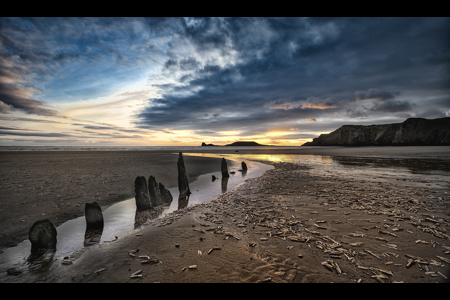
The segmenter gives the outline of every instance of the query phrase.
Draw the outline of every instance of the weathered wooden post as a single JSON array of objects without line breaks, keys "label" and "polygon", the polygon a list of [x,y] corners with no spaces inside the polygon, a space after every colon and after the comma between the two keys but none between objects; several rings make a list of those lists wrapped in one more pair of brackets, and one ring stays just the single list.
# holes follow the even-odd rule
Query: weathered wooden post
[{"label": "weathered wooden post", "polygon": [[189,186],[189,184],[183,157],[181,152],[180,151],[177,164],[178,170],[178,186],[180,194],[180,198],[182,196],[188,197],[191,193]]},{"label": "weathered wooden post", "polygon": [[139,211],[147,210],[152,208],[150,200],[149,192],[146,179],[142,176],[138,176],[135,180],[135,197],[137,209]]},{"label": "weathered wooden post", "polygon": [[224,157],[222,160],[221,166],[222,176],[223,178],[227,178],[231,176],[229,174],[228,172],[227,163]]},{"label": "weathered wooden post", "polygon": [[162,204],[161,194],[160,191],[159,186],[154,176],[150,175],[148,181],[148,185],[150,200],[152,207],[155,207]]},{"label": "weathered wooden post", "polygon": [[29,239],[31,243],[31,255],[36,254],[40,250],[56,250],[57,238],[57,233],[56,229],[51,221],[47,219],[43,219],[35,222],[32,226],[29,231]]},{"label": "weathered wooden post", "polygon": [[99,243],[100,241],[104,226],[104,221],[102,211],[100,205],[95,202],[90,203],[85,203],[85,211],[86,227],[84,245],[86,246]]}]

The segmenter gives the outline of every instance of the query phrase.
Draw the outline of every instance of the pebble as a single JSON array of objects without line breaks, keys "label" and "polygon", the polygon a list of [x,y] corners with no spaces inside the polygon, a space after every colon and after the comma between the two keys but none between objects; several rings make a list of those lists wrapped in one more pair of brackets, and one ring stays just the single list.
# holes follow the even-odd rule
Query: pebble
[{"label": "pebble", "polygon": [[7,274],[10,275],[14,275],[14,276],[18,275],[22,273],[22,269],[15,267],[13,268],[11,268],[7,270]]}]

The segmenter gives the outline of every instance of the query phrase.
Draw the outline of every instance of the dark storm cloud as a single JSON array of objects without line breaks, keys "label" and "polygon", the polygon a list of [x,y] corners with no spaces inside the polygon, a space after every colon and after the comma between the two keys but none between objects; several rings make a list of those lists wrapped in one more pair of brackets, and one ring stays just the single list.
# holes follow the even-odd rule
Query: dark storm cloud
[{"label": "dark storm cloud", "polygon": [[[18,109],[30,114],[34,114],[46,116],[53,116],[59,114],[54,110],[46,108],[45,104],[41,101],[33,99],[31,89],[32,91],[32,87],[22,86],[21,85],[3,82],[0,81],[0,103],[9,106],[10,109]],[[9,112],[5,108],[5,112]]]},{"label": "dark storm cloud", "polygon": [[111,130],[128,133],[145,133],[145,131],[144,130],[136,129],[128,129],[115,126],[104,126],[92,125],[78,124],[74,123],[73,125],[78,125],[83,127],[83,128],[97,131],[102,130]]},{"label": "dark storm cloud", "polygon": [[14,131],[0,130],[0,135],[8,135],[25,136],[29,136],[48,137],[69,137],[73,136],[71,134],[59,133],[39,132],[30,132]]},{"label": "dark storm cloud", "polygon": [[0,130],[21,130],[20,128],[14,127],[4,126],[0,126]]},{"label": "dark storm cloud", "polygon": [[392,99],[395,97],[391,92],[385,91],[379,89],[375,89],[371,88],[366,91],[360,91],[362,90],[355,91],[355,95],[357,100],[361,101],[363,100],[374,99],[382,101]]},{"label": "dark storm cloud", "polygon": [[[266,128],[272,124],[292,122],[308,118],[331,118],[336,113],[353,118],[375,118],[395,114],[418,114],[427,106],[419,99],[405,99],[401,96],[408,91],[427,89],[431,85],[443,88],[434,90],[430,97],[440,96],[449,99],[449,91],[444,87],[449,81],[449,41],[449,18],[231,18],[221,19],[193,19],[177,23],[177,30],[183,29],[183,36],[198,52],[206,56],[214,50],[222,56],[230,58],[227,63],[212,60],[202,64],[201,59],[186,58],[183,66],[175,48],[170,50],[171,57],[165,63],[166,69],[191,71],[182,75],[181,85],[171,84],[162,89],[162,97],[152,100],[150,105],[137,115],[136,123],[138,127],[160,128],[232,130],[242,127],[253,128]],[[219,118],[203,117],[214,114],[220,114]],[[308,123],[310,127],[318,124]]]},{"label": "dark storm cloud", "polygon": [[0,116],[0,120],[15,121],[21,121],[37,123],[47,123],[62,124],[62,122],[52,120],[40,119],[28,118],[20,117],[16,117]]},{"label": "dark storm cloud", "polygon": [[410,111],[412,110],[412,106],[408,101],[390,100],[392,101],[388,101],[376,104],[368,110],[374,111],[385,112],[389,113],[394,112],[405,112]]}]

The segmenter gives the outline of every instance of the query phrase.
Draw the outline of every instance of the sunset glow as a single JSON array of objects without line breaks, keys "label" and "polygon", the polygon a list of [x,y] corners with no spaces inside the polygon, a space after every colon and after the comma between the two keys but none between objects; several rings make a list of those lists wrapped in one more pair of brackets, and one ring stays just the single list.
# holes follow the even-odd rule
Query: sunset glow
[{"label": "sunset glow", "polygon": [[200,146],[202,142],[223,145],[237,141],[253,140],[261,144],[299,146],[323,133],[328,133],[345,124],[365,125],[402,122],[409,117],[437,118],[450,116],[449,63],[448,54],[449,18],[130,18],[36,18],[0,17],[0,146],[47,145],[83,145]]}]

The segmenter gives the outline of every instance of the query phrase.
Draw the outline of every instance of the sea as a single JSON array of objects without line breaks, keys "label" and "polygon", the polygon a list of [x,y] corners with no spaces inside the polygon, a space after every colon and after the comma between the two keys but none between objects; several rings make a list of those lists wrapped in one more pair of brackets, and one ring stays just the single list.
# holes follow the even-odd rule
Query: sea
[{"label": "sea", "polygon": [[[172,150],[176,151],[191,150],[216,150],[220,149],[233,150],[242,150],[273,149],[300,149],[302,146],[235,146],[237,147],[229,146],[0,146],[0,151],[145,151]],[[308,148],[316,148],[313,146],[308,146]]]}]

